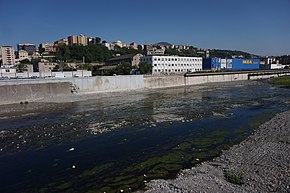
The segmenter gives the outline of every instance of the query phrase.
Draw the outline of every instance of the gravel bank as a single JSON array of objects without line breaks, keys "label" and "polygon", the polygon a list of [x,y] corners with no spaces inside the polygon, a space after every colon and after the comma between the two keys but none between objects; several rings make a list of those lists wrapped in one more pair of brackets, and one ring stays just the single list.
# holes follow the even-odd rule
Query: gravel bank
[{"label": "gravel bank", "polygon": [[[209,162],[203,163],[191,169],[181,171],[177,178],[172,180],[154,180],[148,183],[147,184],[146,191],[140,191],[138,192],[153,193],[163,192],[169,193],[174,192],[178,193],[189,192],[260,192],[290,192],[290,111],[288,111],[277,115],[268,122],[262,125],[247,139],[241,143],[223,152],[220,156]],[[243,177],[244,184],[238,185],[228,182],[224,175],[228,171]]]}]

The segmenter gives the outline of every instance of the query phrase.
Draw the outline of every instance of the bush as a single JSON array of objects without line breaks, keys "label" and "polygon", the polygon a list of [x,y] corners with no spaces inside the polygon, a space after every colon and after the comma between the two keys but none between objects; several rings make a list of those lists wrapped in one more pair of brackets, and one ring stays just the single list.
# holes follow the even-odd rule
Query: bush
[{"label": "bush", "polygon": [[233,184],[241,185],[245,183],[244,180],[244,178],[241,173],[236,172],[232,171],[227,171],[224,173],[226,180],[227,178],[227,181]]}]

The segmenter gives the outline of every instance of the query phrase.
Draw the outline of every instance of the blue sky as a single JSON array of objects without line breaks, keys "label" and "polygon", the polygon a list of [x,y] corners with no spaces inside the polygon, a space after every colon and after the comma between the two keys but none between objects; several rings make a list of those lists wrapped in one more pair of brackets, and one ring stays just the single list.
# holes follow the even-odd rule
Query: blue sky
[{"label": "blue sky", "polygon": [[1,19],[0,32],[0,45],[10,45],[14,46],[18,43],[33,43],[52,42],[72,34],[84,34],[90,36],[98,36],[107,41],[120,40],[124,42],[149,43],[155,43],[161,41],[166,41],[175,44],[187,44],[202,48],[235,49],[262,55],[275,55],[290,54],[290,0],[84,0],[80,1],[72,0],[51,0],[47,1],[41,0],[18,0],[10,1],[0,0],[0,15]]}]

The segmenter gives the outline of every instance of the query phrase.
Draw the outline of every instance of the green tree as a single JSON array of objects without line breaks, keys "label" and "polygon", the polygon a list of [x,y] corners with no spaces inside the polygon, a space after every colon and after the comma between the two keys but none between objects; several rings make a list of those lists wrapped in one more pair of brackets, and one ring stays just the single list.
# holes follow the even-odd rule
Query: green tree
[{"label": "green tree", "polygon": [[70,58],[70,51],[69,46],[65,45],[66,44],[63,44],[59,45],[58,51],[56,55],[56,58],[61,61],[68,61]]},{"label": "green tree", "polygon": [[23,72],[27,70],[27,64],[23,63],[21,63],[17,65],[17,71],[19,72]]},{"label": "green tree", "polygon": [[93,71],[93,67],[92,64],[88,63],[84,63],[86,64],[78,64],[77,69],[84,70],[86,70]]},{"label": "green tree", "polygon": [[113,71],[113,74],[124,75],[130,75],[133,68],[131,64],[127,62],[119,64]]},{"label": "green tree", "polygon": [[31,64],[35,64],[34,65],[38,64],[41,60],[40,58],[32,58],[31,60]]},{"label": "green tree", "polygon": [[61,62],[57,65],[56,66],[54,69],[54,70],[63,71],[71,71],[71,69],[68,65],[68,64],[64,62]]},{"label": "green tree", "polygon": [[147,74],[152,73],[152,65],[146,62],[143,62],[139,64],[139,68],[138,69],[140,72],[140,74]]},{"label": "green tree", "polygon": [[22,61],[21,59],[20,64],[30,64],[32,63],[28,60],[30,59],[25,59],[23,60]]}]

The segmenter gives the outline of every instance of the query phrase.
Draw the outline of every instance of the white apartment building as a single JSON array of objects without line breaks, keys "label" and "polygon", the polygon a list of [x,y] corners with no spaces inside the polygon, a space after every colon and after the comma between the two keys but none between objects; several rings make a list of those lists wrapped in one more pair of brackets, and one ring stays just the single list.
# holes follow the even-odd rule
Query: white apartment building
[{"label": "white apartment building", "polygon": [[200,57],[191,57],[171,56],[144,56],[143,58],[142,56],[140,62],[146,62],[150,64],[152,64],[152,74],[155,75],[163,75],[176,74],[180,74],[188,72],[192,72],[201,71],[202,69],[202,58]]},{"label": "white apartment building", "polygon": [[15,63],[15,57],[14,50],[12,46],[2,46],[1,49],[2,57],[2,61],[3,65],[14,65]]}]

